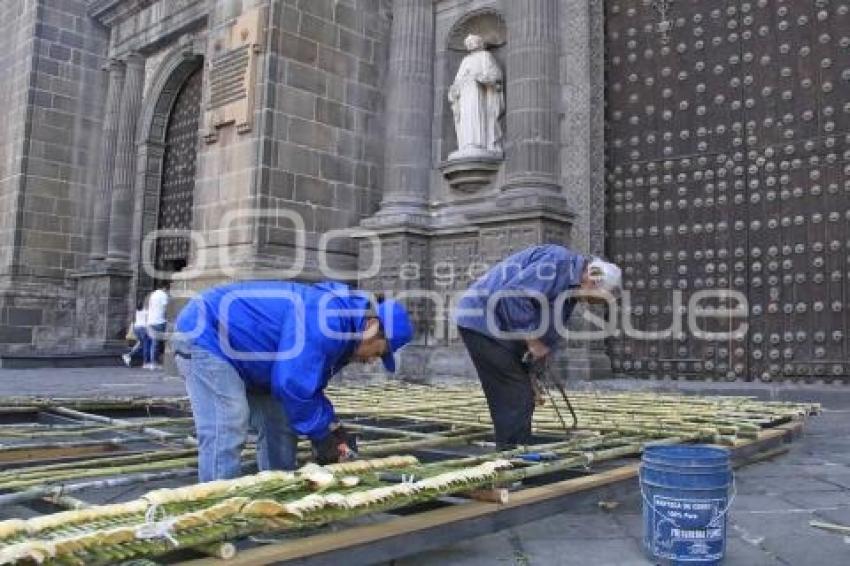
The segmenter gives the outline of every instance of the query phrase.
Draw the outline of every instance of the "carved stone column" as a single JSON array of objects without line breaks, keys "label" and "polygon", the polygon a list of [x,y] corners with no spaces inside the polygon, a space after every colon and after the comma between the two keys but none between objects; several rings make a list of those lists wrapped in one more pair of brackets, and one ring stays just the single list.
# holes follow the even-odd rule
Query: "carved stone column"
[{"label": "carved stone column", "polygon": [[107,260],[111,262],[121,264],[128,262],[130,256],[133,198],[133,189],[135,181],[135,166],[137,158],[136,135],[136,127],[140,111],[143,93],[144,81],[145,61],[143,57],[137,54],[131,54],[126,60],[126,75],[120,103],[118,129],[110,214]]},{"label": "carved stone column", "polygon": [[503,190],[507,192],[546,193],[558,191],[558,110],[555,86],[558,79],[558,0],[512,0],[506,3],[508,34],[506,136],[506,183]]},{"label": "carved stone column", "polygon": [[106,255],[109,230],[109,214],[113,184],[116,142],[117,143],[119,111],[125,77],[125,64],[117,59],[111,59],[107,67],[109,78],[102,134],[98,192],[94,204],[94,214],[91,247],[91,260],[103,260]]},{"label": "carved stone column", "polygon": [[387,81],[389,92],[386,108],[385,159],[384,188],[381,215],[421,214],[427,206],[430,183],[433,107],[433,75],[434,15],[433,0],[394,0],[388,77]]}]

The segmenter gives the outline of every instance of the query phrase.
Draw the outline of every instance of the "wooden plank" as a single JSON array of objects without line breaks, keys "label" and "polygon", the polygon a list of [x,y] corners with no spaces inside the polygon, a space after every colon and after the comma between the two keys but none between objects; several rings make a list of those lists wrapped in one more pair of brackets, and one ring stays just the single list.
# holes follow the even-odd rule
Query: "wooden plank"
[{"label": "wooden plank", "polygon": [[[480,502],[473,502],[397,518],[385,522],[343,530],[240,551],[239,564],[247,566],[277,563],[308,565],[332,564],[343,562],[348,566],[386,561],[444,546],[474,537],[495,532],[562,512],[570,505],[587,498],[600,499],[615,491],[628,493],[636,489],[639,464],[635,463],[579,478],[561,481],[512,493],[509,503],[503,505]],[[775,450],[802,431],[802,421],[796,421],[761,432],[758,438],[730,448],[734,462],[743,462],[761,452]],[[203,558],[180,563],[184,566],[213,566],[222,564],[220,560]]]}]

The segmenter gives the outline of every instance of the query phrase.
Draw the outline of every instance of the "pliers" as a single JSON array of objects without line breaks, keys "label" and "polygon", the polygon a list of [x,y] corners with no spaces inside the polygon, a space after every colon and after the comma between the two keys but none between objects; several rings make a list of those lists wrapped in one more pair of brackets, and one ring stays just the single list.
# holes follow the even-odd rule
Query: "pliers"
[{"label": "pliers", "polygon": [[[578,427],[578,420],[575,412],[563,386],[549,374],[549,368],[547,358],[535,360],[530,351],[524,354],[522,362],[527,368],[535,395],[535,402],[538,406],[543,404],[543,399],[541,391],[545,391],[562,425],[565,432]],[[572,419],[572,427],[568,427],[552,394],[550,388],[554,386],[557,389],[570,412]]]}]

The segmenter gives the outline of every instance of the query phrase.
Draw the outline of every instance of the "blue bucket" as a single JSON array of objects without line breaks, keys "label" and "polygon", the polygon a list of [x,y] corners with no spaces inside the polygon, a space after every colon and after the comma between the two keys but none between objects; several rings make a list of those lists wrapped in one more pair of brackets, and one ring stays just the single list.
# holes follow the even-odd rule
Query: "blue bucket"
[{"label": "blue bucket", "polygon": [[729,453],[726,449],[704,445],[655,445],[645,447],[640,470],[640,485],[643,498],[644,546],[650,558],[657,564],[670,565],[717,565],[724,559],[726,540],[726,516],[735,494],[729,494],[733,482]]}]

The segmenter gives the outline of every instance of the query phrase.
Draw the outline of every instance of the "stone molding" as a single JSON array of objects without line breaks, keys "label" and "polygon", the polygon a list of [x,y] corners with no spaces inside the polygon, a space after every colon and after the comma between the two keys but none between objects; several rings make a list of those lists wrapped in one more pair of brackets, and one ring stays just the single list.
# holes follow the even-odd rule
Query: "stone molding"
[{"label": "stone molding", "polygon": [[[107,27],[112,27],[118,23],[138,13],[151,5],[163,0],[91,0],[88,10],[88,15],[101,24]],[[164,0],[169,2],[176,2],[181,0]]]},{"label": "stone molding", "polygon": [[490,183],[499,170],[504,160],[501,155],[482,155],[478,156],[457,157],[443,162],[439,167],[451,188],[464,193],[473,193]]},{"label": "stone molding", "polygon": [[448,36],[448,49],[457,51],[466,52],[463,42],[468,33],[475,33],[483,38],[488,48],[499,47],[507,43],[507,26],[504,15],[501,11],[494,7],[487,6],[474,9],[463,15],[454,25]]},{"label": "stone molding", "polygon": [[106,27],[112,27],[117,23],[134,15],[143,9],[161,0],[93,0],[90,4],[88,12],[91,17]]}]

